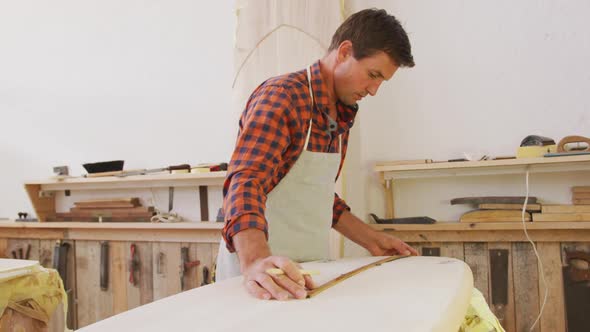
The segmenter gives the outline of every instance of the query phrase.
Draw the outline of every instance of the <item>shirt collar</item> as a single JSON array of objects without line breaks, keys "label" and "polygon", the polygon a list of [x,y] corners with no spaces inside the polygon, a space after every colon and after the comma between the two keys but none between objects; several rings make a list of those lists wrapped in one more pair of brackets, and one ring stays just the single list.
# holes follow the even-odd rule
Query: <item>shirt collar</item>
[{"label": "shirt collar", "polygon": [[[315,102],[318,108],[319,109],[327,114],[329,105],[328,89],[326,83],[321,74],[320,67],[320,62],[319,60],[311,65],[311,76],[312,88]],[[338,124],[338,132],[342,133],[350,129],[354,123],[354,119],[359,108],[358,104],[352,105],[346,105],[339,101],[336,103],[338,117],[336,120]]]}]

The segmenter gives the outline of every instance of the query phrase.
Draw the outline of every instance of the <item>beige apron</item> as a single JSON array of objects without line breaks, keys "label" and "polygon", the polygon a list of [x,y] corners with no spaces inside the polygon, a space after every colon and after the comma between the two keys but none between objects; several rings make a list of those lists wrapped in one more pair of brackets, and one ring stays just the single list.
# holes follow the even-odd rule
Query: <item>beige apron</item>
[{"label": "beige apron", "polygon": [[[329,259],[329,242],[333,211],[335,181],[340,163],[341,153],[333,153],[311,152],[307,149],[311,133],[312,122],[311,118],[303,151],[300,156],[287,174],[267,196],[265,216],[268,224],[269,234],[268,242],[272,255],[279,256],[285,256],[297,262]],[[216,276],[217,281],[241,275],[238,257],[235,253],[229,253],[222,238],[217,259]],[[307,73],[313,113],[315,106],[311,83],[311,74],[308,66]],[[341,149],[341,140],[338,148]]]}]

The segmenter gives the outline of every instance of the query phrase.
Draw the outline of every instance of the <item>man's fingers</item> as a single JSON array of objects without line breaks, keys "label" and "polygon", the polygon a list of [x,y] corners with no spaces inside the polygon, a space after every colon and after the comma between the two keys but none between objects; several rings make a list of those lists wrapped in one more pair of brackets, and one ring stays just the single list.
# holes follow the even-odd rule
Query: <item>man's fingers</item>
[{"label": "man's fingers", "polygon": [[271,294],[273,298],[283,301],[288,299],[289,295],[287,291],[276,284],[272,277],[265,273],[260,273],[255,277],[256,282]]},{"label": "man's fingers", "polygon": [[311,276],[307,275],[304,275],[305,285],[306,288],[312,290],[310,289],[314,289],[316,286]]},{"label": "man's fingers", "polygon": [[292,294],[294,298],[301,299],[306,298],[307,293],[303,287],[289,278],[285,275],[280,275],[272,277],[277,284],[277,285],[285,289]]},{"label": "man's fingers", "polygon": [[272,261],[276,266],[285,272],[285,276],[292,280],[296,283],[303,287],[305,283],[303,276],[299,270],[299,266],[295,263],[289,259],[285,257],[277,257]]},{"label": "man's fingers", "polygon": [[252,280],[249,280],[245,282],[246,290],[253,296],[259,299],[266,300],[268,300],[272,298],[271,294],[259,285],[256,281]]}]

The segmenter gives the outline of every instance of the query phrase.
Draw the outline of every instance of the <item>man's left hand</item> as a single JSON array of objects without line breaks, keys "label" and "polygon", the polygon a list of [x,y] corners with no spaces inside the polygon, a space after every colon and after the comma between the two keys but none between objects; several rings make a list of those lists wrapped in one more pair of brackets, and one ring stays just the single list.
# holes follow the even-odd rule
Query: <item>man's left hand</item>
[{"label": "man's left hand", "polygon": [[382,232],[375,232],[373,241],[372,245],[366,247],[373,256],[381,256],[404,255],[408,255],[419,256],[420,254],[413,248],[398,238],[392,235]]}]

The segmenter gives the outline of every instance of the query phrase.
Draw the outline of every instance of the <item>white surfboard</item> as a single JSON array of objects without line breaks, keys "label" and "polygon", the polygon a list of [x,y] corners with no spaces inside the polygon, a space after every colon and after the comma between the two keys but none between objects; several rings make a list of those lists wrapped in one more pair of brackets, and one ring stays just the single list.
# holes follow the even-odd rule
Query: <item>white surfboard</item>
[{"label": "white surfboard", "polygon": [[[84,332],[105,331],[255,331],[281,332],[334,331],[342,332],[381,331],[423,332],[428,331],[457,331],[465,315],[472,292],[473,282],[471,270],[463,261],[444,257],[407,257],[374,267],[343,281],[315,296],[306,300],[268,301],[255,299],[248,294],[242,285],[242,276],[171,296],[120,314],[80,329]],[[304,269],[319,270],[321,275],[314,276],[315,285],[320,285],[340,275],[383,258],[379,257],[364,257],[326,262],[303,263]]]}]

